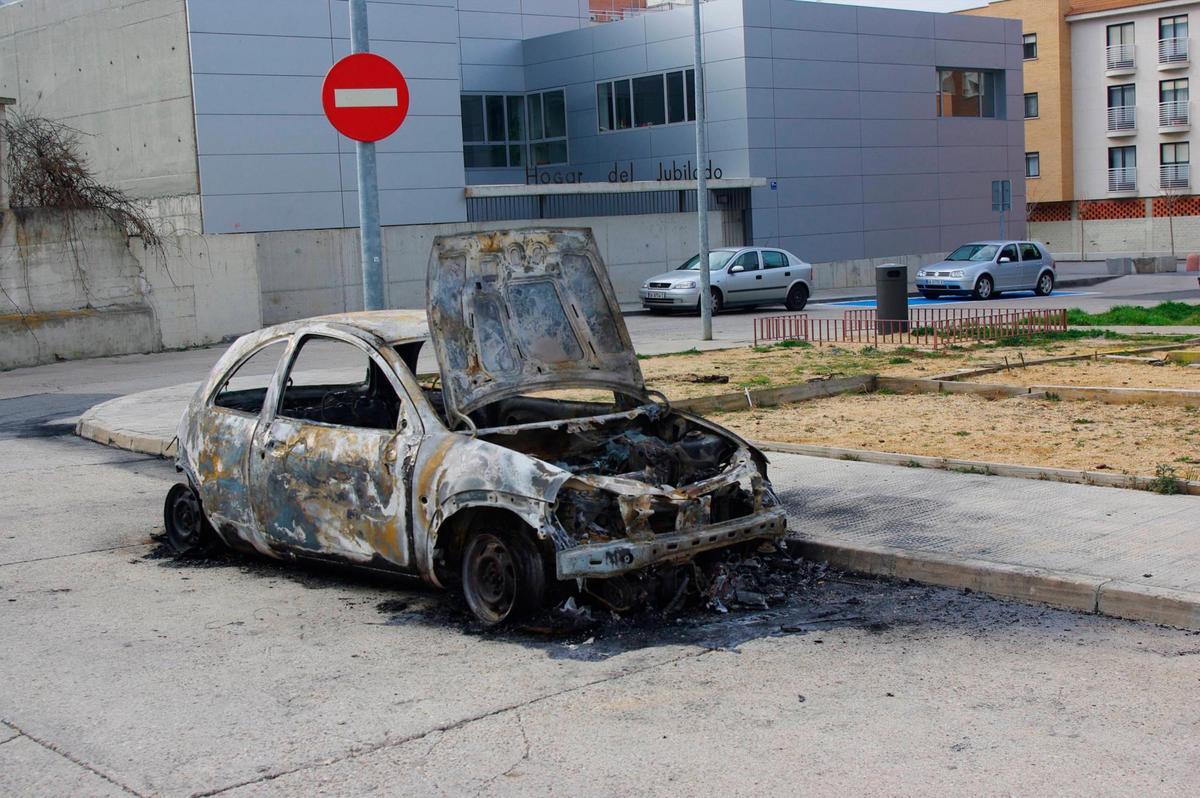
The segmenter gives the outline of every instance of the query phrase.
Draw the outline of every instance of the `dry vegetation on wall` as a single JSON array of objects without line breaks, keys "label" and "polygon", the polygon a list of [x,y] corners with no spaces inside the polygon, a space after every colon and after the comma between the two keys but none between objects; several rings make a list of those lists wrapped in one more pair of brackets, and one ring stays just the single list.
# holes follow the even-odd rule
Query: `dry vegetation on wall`
[{"label": "dry vegetation on wall", "polygon": [[162,241],[142,208],[122,191],[100,183],[80,153],[80,131],[50,119],[10,111],[3,130],[9,145],[7,172],[10,189],[10,204],[15,208],[41,208],[65,210],[98,210],[105,213],[130,236],[140,237],[147,247],[161,251]]}]

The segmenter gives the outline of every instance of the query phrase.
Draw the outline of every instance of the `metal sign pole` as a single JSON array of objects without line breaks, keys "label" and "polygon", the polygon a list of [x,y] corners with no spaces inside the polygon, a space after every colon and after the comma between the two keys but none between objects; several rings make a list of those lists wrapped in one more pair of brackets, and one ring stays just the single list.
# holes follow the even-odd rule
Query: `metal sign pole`
[{"label": "metal sign pole", "polygon": [[[362,263],[364,310],[379,310],[384,308],[384,294],[376,153],[375,143],[358,141],[356,147],[361,258]],[[351,49],[353,53],[369,52],[369,38],[366,0],[350,0],[349,7],[351,34]]]},{"label": "metal sign pole", "polygon": [[696,151],[697,205],[699,232],[699,249],[700,301],[702,324],[702,340],[712,340],[712,300],[710,287],[709,260],[709,243],[707,209],[706,146],[704,85],[701,29],[700,0],[693,0],[694,42],[694,64]]}]

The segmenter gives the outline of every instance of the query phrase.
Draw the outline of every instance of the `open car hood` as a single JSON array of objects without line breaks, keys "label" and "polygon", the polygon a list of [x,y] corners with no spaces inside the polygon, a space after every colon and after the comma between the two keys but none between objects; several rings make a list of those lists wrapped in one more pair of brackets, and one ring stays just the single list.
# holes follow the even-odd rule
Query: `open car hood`
[{"label": "open car hood", "polygon": [[520,394],[565,387],[601,387],[635,396],[645,396],[644,381],[609,279],[590,230],[558,228],[496,231],[436,237],[428,271],[428,311],[432,338],[440,367],[446,408],[451,419],[498,400]]}]

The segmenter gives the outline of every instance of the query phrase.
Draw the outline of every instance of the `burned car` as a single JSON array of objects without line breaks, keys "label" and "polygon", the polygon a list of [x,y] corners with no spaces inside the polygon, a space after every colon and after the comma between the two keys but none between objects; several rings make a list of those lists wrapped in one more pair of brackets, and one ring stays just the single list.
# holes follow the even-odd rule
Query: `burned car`
[{"label": "burned car", "polygon": [[[239,338],[225,353],[196,393],[179,425],[177,468],[187,479],[170,490],[164,510],[168,539],[178,551],[216,543],[275,558],[322,560],[419,577],[434,585],[460,588],[472,613],[489,626],[519,617],[575,590],[618,610],[632,603],[639,575],[684,565],[703,552],[783,537],[786,520],[767,479],[765,457],[732,432],[671,407],[665,397],[647,389],[604,266],[589,229],[535,229],[438,237],[428,266],[428,311],[398,310],[331,315],[280,324]],[[431,340],[441,378],[417,380],[418,354]]]}]

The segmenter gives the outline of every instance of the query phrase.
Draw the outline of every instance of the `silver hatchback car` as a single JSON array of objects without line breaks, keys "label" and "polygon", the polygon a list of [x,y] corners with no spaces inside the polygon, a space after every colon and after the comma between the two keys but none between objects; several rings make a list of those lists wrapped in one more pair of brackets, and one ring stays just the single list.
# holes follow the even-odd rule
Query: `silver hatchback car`
[{"label": "silver hatchback car", "polygon": [[[757,247],[716,248],[709,253],[709,272],[714,314],[726,307],[768,304],[785,304],[788,309],[795,311],[803,309],[811,295],[812,265],[782,249]],[[650,278],[645,281],[639,292],[642,306],[650,310],[698,310],[700,292],[699,255],[695,255],[677,269]]]},{"label": "silver hatchback car", "polygon": [[969,295],[978,300],[992,299],[1005,291],[1033,291],[1040,296],[1049,295],[1053,290],[1056,279],[1056,263],[1042,245],[1029,241],[1009,240],[976,242],[961,246],[940,262],[920,268],[916,276],[916,287],[926,298],[938,298],[944,294]]}]

